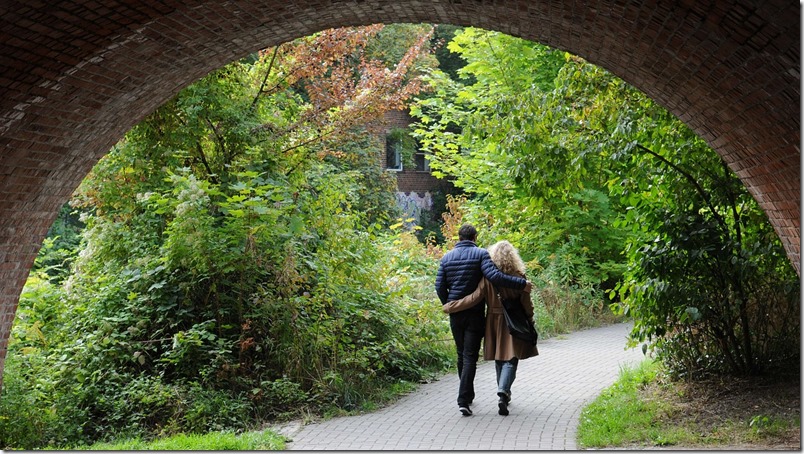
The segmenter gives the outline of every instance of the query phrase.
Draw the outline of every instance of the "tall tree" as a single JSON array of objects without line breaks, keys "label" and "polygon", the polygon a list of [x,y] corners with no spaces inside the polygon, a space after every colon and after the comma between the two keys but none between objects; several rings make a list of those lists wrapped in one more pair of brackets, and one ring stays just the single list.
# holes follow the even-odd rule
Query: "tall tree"
[{"label": "tall tree", "polygon": [[474,195],[473,216],[493,229],[493,236],[506,236],[540,259],[534,266],[572,285],[590,281],[610,290],[619,310],[635,318],[634,341],[649,341],[680,373],[700,373],[708,371],[759,372],[768,366],[797,355],[784,345],[798,337],[798,280],[768,222],[756,202],[719,157],[686,126],[640,92],[604,70],[568,54],[562,54],[539,45],[491,32],[466,29],[448,45],[468,62],[459,73],[473,76],[463,84],[435,71],[429,78],[435,96],[419,100],[413,112],[419,119],[418,135],[434,156],[432,166]]},{"label": "tall tree", "polygon": [[[578,147],[571,135],[554,135],[555,130],[573,125],[565,106],[557,101],[559,94],[554,89],[559,73],[569,57],[565,54],[537,44],[495,32],[468,28],[458,32],[447,47],[468,63],[458,71],[463,80],[457,81],[440,72],[432,72],[427,80],[434,87],[431,96],[421,98],[412,109],[413,115],[419,118],[418,136],[425,149],[433,154],[431,165],[435,175],[453,177],[455,185],[474,195],[470,205],[483,215],[478,221],[488,223],[497,237],[505,237],[518,243],[528,260],[536,258],[545,266],[560,265],[556,270],[564,282],[590,281],[594,284],[608,281],[622,243],[622,236],[616,229],[602,227],[616,219],[605,187],[610,166],[605,158],[591,153],[584,147]],[[562,248],[574,248],[573,254],[560,254],[565,261],[550,259]]]}]

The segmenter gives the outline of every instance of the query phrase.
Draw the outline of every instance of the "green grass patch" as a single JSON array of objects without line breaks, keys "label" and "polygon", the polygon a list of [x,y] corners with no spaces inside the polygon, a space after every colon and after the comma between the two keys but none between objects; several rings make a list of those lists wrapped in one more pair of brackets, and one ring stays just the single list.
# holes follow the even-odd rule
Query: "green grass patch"
[{"label": "green grass patch", "polygon": [[212,450],[216,451],[227,450],[245,450],[249,451],[262,450],[285,450],[285,437],[269,430],[236,434],[229,432],[215,432],[204,434],[179,434],[166,438],[149,441],[144,441],[136,438],[128,440],[110,443],[96,443],[90,446],[75,448],[79,450],[123,450],[127,451],[144,450],[174,451],[179,450]]},{"label": "green grass patch", "polygon": [[796,382],[775,377],[742,378],[722,377],[694,382],[672,381],[665,373],[661,364],[650,360],[646,360],[634,367],[621,369],[618,380],[582,411],[578,431],[578,443],[581,448],[603,448],[621,447],[636,449],[658,446],[671,446],[683,448],[733,449],[750,450],[785,449],[800,446],[800,414],[797,397],[800,392]]},{"label": "green grass patch", "polygon": [[651,360],[646,360],[633,368],[623,368],[617,381],[582,411],[578,434],[580,446],[584,448],[600,448],[633,444],[646,445],[674,445],[680,442],[689,442],[693,436],[682,428],[665,427],[659,423],[670,410],[669,405],[659,400],[647,400],[642,398],[639,391],[656,380],[661,366]]}]

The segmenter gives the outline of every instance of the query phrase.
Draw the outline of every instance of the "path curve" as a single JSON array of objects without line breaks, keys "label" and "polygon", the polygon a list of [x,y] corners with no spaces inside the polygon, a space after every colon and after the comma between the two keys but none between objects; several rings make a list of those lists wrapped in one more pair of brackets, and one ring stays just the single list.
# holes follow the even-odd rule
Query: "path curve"
[{"label": "path curve", "polygon": [[471,417],[461,417],[456,402],[458,383],[457,374],[450,374],[432,383],[421,385],[418,390],[390,406],[375,412],[356,416],[340,417],[284,432],[293,440],[287,444],[287,450],[577,450],[576,434],[581,408],[617,379],[621,366],[638,363],[643,357],[640,348],[625,349],[625,340],[631,324],[617,324],[609,326],[586,330],[539,342],[540,356],[521,361],[513,389],[513,399],[509,416],[498,416],[494,362],[480,362],[475,380],[476,396]]}]

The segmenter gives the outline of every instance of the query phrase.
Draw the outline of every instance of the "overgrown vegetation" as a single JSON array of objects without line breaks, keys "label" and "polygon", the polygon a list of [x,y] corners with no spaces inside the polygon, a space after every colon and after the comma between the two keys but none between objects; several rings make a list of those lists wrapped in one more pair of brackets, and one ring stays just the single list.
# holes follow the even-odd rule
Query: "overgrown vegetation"
[{"label": "overgrown vegetation", "polygon": [[383,27],[324,31],[224,67],[185,89],[135,128],[94,168],[71,202],[86,225],[75,261],[42,261],[22,295],[7,362],[0,411],[0,446],[17,448],[62,447],[119,437],[149,437],[223,430],[242,431],[268,419],[359,408],[398,383],[423,381],[446,366],[450,353],[446,321],[431,296],[417,286],[431,287],[432,261],[421,247],[400,248],[391,244],[401,236],[387,228],[395,218],[393,182],[373,164],[381,145],[365,127],[418,91],[416,68],[427,63],[430,26],[399,26],[410,41],[389,72],[385,63],[363,57],[366,46]]},{"label": "overgrown vegetation", "polygon": [[[7,448],[61,448],[131,438],[131,449],[144,449],[155,438],[179,435],[178,446],[189,446],[195,434],[225,431],[220,446],[241,446],[239,435],[270,420],[368,410],[450,366],[454,347],[432,287],[439,256],[452,247],[463,221],[478,226],[480,246],[506,238],[520,250],[536,289],[533,297],[539,331],[545,337],[627,316],[635,320],[632,342],[647,342],[673,375],[698,378],[714,373],[756,374],[797,363],[799,339],[798,278],[763,212],[718,156],[673,116],[616,77],[574,56],[495,32],[423,25],[374,26],[326,31],[269,49],[221,68],[182,91],[136,127],[92,170],[50,232],[22,295],[9,346],[0,405],[0,446]],[[461,194],[439,194],[440,220],[412,228],[395,208],[394,179],[376,165],[384,143],[374,128],[388,109],[404,108],[413,98],[414,138],[400,130],[393,133],[425,148],[435,174],[450,178]],[[656,379],[655,368],[645,368],[626,376],[620,387],[626,412],[651,415],[667,409],[631,399],[635,389]],[[673,442],[675,434],[639,435],[659,444]],[[755,414],[757,431],[775,424]]]},{"label": "overgrown vegetation", "polygon": [[470,28],[458,31],[447,47],[465,60],[467,64],[452,75],[435,69],[427,75],[431,95],[418,98],[411,112],[418,120],[416,135],[430,154],[433,171],[454,177],[454,183],[470,195],[463,207],[466,219],[478,225],[484,243],[507,239],[523,250],[545,306],[575,300],[588,307],[581,315],[610,308],[635,320],[632,343],[645,342],[677,375],[698,377],[713,373],[753,374],[799,362],[799,280],[765,214],[723,160],[679,120],[638,91],[606,71],[571,55],[503,34]]}]

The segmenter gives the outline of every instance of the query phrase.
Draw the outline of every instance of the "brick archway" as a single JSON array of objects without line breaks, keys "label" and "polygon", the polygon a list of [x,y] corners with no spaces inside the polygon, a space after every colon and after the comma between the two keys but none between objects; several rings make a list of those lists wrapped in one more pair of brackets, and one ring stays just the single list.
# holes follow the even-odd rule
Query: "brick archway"
[{"label": "brick archway", "polygon": [[598,0],[590,2],[446,0],[306,0],[293,2],[273,0],[187,1],[159,0],[103,2],[80,0],[54,2],[1,0],[0,7],[0,247],[0,375],[19,295],[42,241],[57,212],[90,169],[125,132],[179,90],[207,73],[249,53],[327,28],[381,22],[423,22],[468,25],[501,31],[572,52],[612,71],[662,104],[706,139],[740,177],[769,216],[797,270],[800,262],[800,5],[786,0],[682,0],[676,1]]}]

